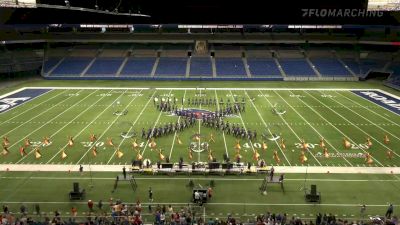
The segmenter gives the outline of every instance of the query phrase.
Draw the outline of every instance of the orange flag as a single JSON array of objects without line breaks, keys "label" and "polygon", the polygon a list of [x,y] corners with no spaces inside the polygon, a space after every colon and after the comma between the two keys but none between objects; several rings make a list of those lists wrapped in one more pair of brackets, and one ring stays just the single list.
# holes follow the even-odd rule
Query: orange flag
[{"label": "orange flag", "polygon": [[28,138],[26,138],[24,142],[25,147],[29,147],[31,144],[30,139]]},{"label": "orange flag", "polygon": [[68,139],[69,139],[68,142],[68,146],[71,147],[74,145],[73,137],[71,136],[69,136]]},{"label": "orange flag", "polygon": [[385,134],[384,138],[384,142],[385,144],[389,144],[390,141],[388,135]]},{"label": "orange flag", "polygon": [[112,147],[113,145],[114,147],[114,144],[112,138],[107,138],[107,144]]},{"label": "orange flag", "polygon": [[97,149],[95,145],[92,149],[92,153],[94,157],[96,157],[98,152],[97,153]]},{"label": "orange flag", "polygon": [[302,152],[301,150],[300,159],[301,164],[305,164],[303,163],[307,162],[308,159],[307,158],[303,150]]},{"label": "orange flag", "polygon": [[345,136],[343,139],[344,148],[347,149],[349,149],[351,146],[351,144]]},{"label": "orange flag", "polygon": [[282,149],[286,149],[285,141],[282,137],[280,140],[280,145]]},{"label": "orange flag", "polygon": [[279,157],[278,152],[275,150],[273,153],[273,157],[277,164],[278,162],[278,165],[281,161]]},{"label": "orange flag", "polygon": [[257,150],[254,150],[253,155],[253,160],[258,161],[260,157],[260,155]]},{"label": "orange flag", "polygon": [[325,158],[329,158],[329,153],[327,148],[325,146],[324,151],[324,156]]},{"label": "orange flag", "polygon": [[325,146],[325,141],[323,137],[322,139],[321,137],[319,146],[323,149],[324,149],[326,145]]},{"label": "orange flag", "polygon": [[20,154],[22,157],[26,155],[27,155],[25,151],[25,149],[22,145],[19,149]]}]

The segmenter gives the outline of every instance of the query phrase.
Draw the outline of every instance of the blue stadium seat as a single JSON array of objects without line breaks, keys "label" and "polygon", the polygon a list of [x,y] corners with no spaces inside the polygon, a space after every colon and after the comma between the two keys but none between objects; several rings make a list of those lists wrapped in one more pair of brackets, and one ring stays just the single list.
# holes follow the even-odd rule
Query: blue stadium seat
[{"label": "blue stadium seat", "polygon": [[215,58],[217,76],[247,76],[245,68],[243,62],[241,58]]},{"label": "blue stadium seat", "polygon": [[158,64],[155,75],[158,76],[183,76],[186,74],[187,58],[185,58],[161,57]]},{"label": "blue stadium seat", "polygon": [[280,65],[281,63],[282,68],[285,72],[287,76],[316,76],[315,72],[313,70],[305,59],[279,59]]},{"label": "blue stadium seat", "polygon": [[337,59],[331,58],[313,58],[315,59],[311,59],[311,61],[316,68],[320,73],[323,76],[352,76],[352,75]]},{"label": "blue stadium seat", "polygon": [[143,76],[148,76],[151,74],[156,58],[154,57],[142,57],[144,58],[138,57],[133,57],[128,60],[125,65],[121,72],[120,76],[138,76],[136,75]]},{"label": "blue stadium seat", "polygon": [[274,59],[266,58],[247,58],[247,63],[249,67],[250,73],[254,76],[274,76],[274,77],[278,76],[282,76],[280,71],[277,65],[276,64]]},{"label": "blue stadium seat", "polygon": [[99,76],[104,75],[114,75],[116,74],[124,59],[125,58],[97,58],[88,70],[85,75],[95,75]]},{"label": "blue stadium seat", "polygon": [[358,61],[355,59],[343,59],[343,62],[356,74],[361,77],[363,77],[371,70],[382,70],[386,62],[384,61],[373,59],[363,59]]},{"label": "blue stadium seat", "polygon": [[46,73],[47,73],[62,59],[58,58],[50,58],[44,62],[43,72]]},{"label": "blue stadium seat", "polygon": [[212,63],[210,58],[208,57],[193,57],[191,58],[190,71],[190,76],[211,76],[213,75],[212,68]]},{"label": "blue stadium seat", "polygon": [[65,58],[63,62],[54,69],[51,75],[54,76],[60,75],[63,76],[79,76],[84,70],[88,65],[91,62],[92,58],[80,57],[68,57],[70,58]]}]

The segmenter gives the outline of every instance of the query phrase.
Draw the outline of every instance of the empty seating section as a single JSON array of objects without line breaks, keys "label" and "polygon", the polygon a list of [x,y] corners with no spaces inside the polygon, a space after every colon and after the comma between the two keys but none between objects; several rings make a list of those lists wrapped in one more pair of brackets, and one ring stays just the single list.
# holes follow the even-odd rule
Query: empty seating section
[{"label": "empty seating section", "polygon": [[249,58],[248,57],[247,62],[250,72],[252,76],[273,76],[271,77],[281,76],[281,73],[274,59],[272,58]]},{"label": "empty seating section", "polygon": [[125,58],[97,58],[87,71],[85,75],[105,75],[112,76],[116,74],[122,63],[124,59]]},{"label": "empty seating section", "polygon": [[346,59],[342,59],[342,60],[348,67],[352,72],[359,76],[360,75],[362,71],[361,70],[361,66],[357,61],[356,59],[352,58],[344,58]]},{"label": "empty seating section", "polygon": [[155,57],[151,57],[147,58],[143,57],[144,58],[136,57],[133,57],[129,58],[122,70],[120,74],[120,76],[150,76],[151,73],[156,59]]},{"label": "empty seating section", "polygon": [[166,57],[160,57],[159,60],[155,75],[158,76],[184,76],[186,73],[187,62],[187,58],[171,57],[172,58]]},{"label": "empty seating section", "polygon": [[210,57],[193,57],[191,58],[190,69],[190,76],[212,76],[213,74],[212,67],[212,63]]},{"label": "empty seating section", "polygon": [[53,71],[51,75],[54,76],[60,75],[65,76],[79,76],[89,64],[93,58],[79,57],[69,57],[64,59],[62,63],[57,66]]},{"label": "empty seating section", "polygon": [[241,58],[217,58],[219,57],[215,58],[217,76],[247,76],[243,61]]},{"label": "empty seating section", "polygon": [[305,59],[301,59],[295,58],[297,59],[292,58],[294,59],[279,59],[279,62],[285,72],[287,76],[316,76],[315,72],[313,70]]},{"label": "empty seating section", "polygon": [[386,63],[385,61],[373,59],[362,59],[358,60],[354,59],[343,59],[343,62],[356,74],[362,77],[366,75],[370,70],[375,70],[382,71]]},{"label": "empty seating section", "polygon": [[333,58],[315,58],[310,60],[322,76],[352,76],[352,75],[337,59]]},{"label": "empty seating section", "polygon": [[57,65],[57,63],[62,59],[58,58],[50,58],[44,62],[43,72],[47,74],[47,73],[51,71],[52,68],[53,70],[53,67]]}]

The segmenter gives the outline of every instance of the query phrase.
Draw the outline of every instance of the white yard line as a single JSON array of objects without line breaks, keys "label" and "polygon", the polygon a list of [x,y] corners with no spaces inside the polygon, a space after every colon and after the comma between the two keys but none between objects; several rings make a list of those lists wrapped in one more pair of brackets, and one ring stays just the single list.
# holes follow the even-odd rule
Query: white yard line
[{"label": "white yard line", "polygon": [[[324,137],[320,132],[316,129],[294,108],[280,95],[279,94],[278,92],[274,91],[274,93],[278,95],[288,106],[292,108],[292,110],[296,112],[296,114],[300,116],[309,126],[310,127],[321,137],[324,138],[325,141],[338,153],[340,152],[325,138]],[[353,166],[345,157],[341,157],[351,166]]]},{"label": "white yard line", "polygon": [[[41,105],[51,100],[56,97],[57,97],[62,94],[63,94],[68,90],[65,90],[59,93],[60,94],[55,95],[52,97],[40,103],[33,107],[30,107],[26,110],[0,123],[0,126],[7,122],[12,120],[17,117],[36,108]],[[51,91],[47,92],[42,94],[42,95],[47,94],[49,94]],[[15,108],[17,107],[14,107],[14,108],[9,111],[16,109]],[[21,105],[23,105],[22,103]]]},{"label": "white yard line", "polygon": [[[117,116],[103,132],[97,139],[88,149],[81,158],[80,158],[76,164],[77,165],[79,165],[82,160],[92,148],[93,146],[97,146],[96,145],[99,141],[104,135],[111,127],[120,117],[123,114],[121,114]],[[129,90],[125,90],[117,99],[115,99],[113,103],[104,110],[103,111],[101,114],[104,113],[106,109],[107,109],[115,103],[119,98]],[[130,105],[139,95],[136,95],[126,106],[122,111],[126,110]],[[140,94],[142,91],[144,90],[140,90]]]},{"label": "white yard line", "polygon": [[[174,148],[176,136],[177,136],[177,131],[175,131],[171,147],[169,157],[169,159],[171,159],[172,153]],[[186,98],[186,92],[187,92],[185,89],[184,93],[183,100],[186,101],[185,96]],[[181,110],[185,109],[184,108],[184,102],[180,102],[182,103]],[[179,116],[178,119],[178,123],[180,122],[181,116]]]},{"label": "white yard line", "polygon": [[[359,145],[353,140],[345,134],[339,129],[334,125],[318,112],[316,111],[312,108],[300,98],[297,98],[311,109],[323,119],[338,131],[346,138],[350,141],[357,146]],[[323,105],[328,109],[330,110],[341,117],[342,118],[346,120],[343,116],[339,114],[335,111],[328,107],[328,106],[321,102],[316,98],[308,93],[309,92],[303,91],[313,98],[319,102]],[[375,158],[372,155],[372,157],[374,160],[375,161],[382,166],[385,166]],[[363,148],[359,148],[365,153],[367,153]],[[292,91],[291,93],[293,94]]]},{"label": "white yard line", "polygon": [[[208,205],[220,205],[227,206],[225,205],[238,206],[300,206],[298,207],[310,206],[310,203],[253,203],[245,202],[247,203],[239,202],[209,202]],[[23,201],[25,202],[11,201],[2,201],[2,203],[7,204],[66,204],[70,205],[72,203],[70,202],[55,201],[51,202],[29,202]],[[323,206],[346,207],[355,207],[359,208],[361,204],[347,203],[343,203],[339,204],[333,203],[319,203],[318,206]],[[180,203],[176,202],[172,203],[168,202],[142,202],[142,205],[179,205],[186,206],[189,204],[186,202],[182,202]],[[382,207],[387,208],[389,204],[366,204],[367,207]],[[75,204],[85,205],[88,201],[74,201]],[[135,202],[124,202],[125,204],[134,205],[137,203]],[[393,204],[393,206],[400,206],[400,205]],[[253,215],[248,215],[251,216]]]},{"label": "white yard line", "polygon": [[[51,136],[53,136],[58,133],[58,132],[62,130],[71,123],[79,117],[84,113],[91,108],[101,100],[105,97],[107,96],[105,95],[104,95],[95,102],[88,107],[83,111],[77,115],[74,119],[70,121],[65,125],[58,131],[54,134]],[[57,152],[47,163],[48,163],[58,155],[60,155],[58,154],[62,152],[60,151],[63,151],[66,146],[65,144],[62,148],[58,151]],[[95,120],[93,120],[87,125],[90,125]],[[107,94],[111,92],[113,90],[110,90]],[[73,139],[75,138],[74,136]]]},{"label": "white yard line", "polygon": [[[284,116],[280,115],[279,116],[283,121],[286,125],[292,132],[297,138],[299,141],[300,143],[302,140],[298,135],[293,129],[290,125],[283,117]],[[309,153],[316,161],[321,167],[323,165],[320,162],[309,149],[308,147],[307,150]],[[273,104],[268,100],[269,99],[265,97],[264,93],[259,90],[259,91],[270,105],[272,106]]]},{"label": "white yard line", "polygon": [[[153,128],[152,126],[152,131],[151,131],[152,133],[155,127],[156,127],[163,112],[161,110],[156,121],[155,122]],[[145,151],[148,145],[150,140],[147,140],[145,145],[144,148],[143,153],[142,151],[141,155],[144,156]],[[168,94],[169,97],[172,91],[171,89]]]},{"label": "white yard line", "polygon": [[[58,105],[59,105],[64,102],[73,97],[75,96],[70,96],[68,97],[63,100],[59,102],[53,106],[40,113],[33,117],[16,127],[12,129],[1,135],[0,136],[5,136],[9,134],[15,130],[29,122],[45,113],[49,111]],[[75,93],[75,94],[80,92],[84,90],[81,90]]]},{"label": "white yard line", "polygon": [[[225,131],[222,132],[224,143],[224,145],[227,157],[229,157],[229,155],[226,141],[225,132]],[[216,99],[217,107],[218,112],[220,109],[218,97],[217,92],[218,91],[214,90]],[[220,122],[222,120],[221,118]]]},{"label": "white yard line", "polygon": [[[240,112],[237,113],[239,113],[239,117],[242,123],[244,130],[245,128],[246,134],[246,136],[248,131],[243,120],[242,116]],[[255,153],[255,150],[253,144],[251,140],[249,140],[253,153]],[[229,90],[231,97],[233,101],[234,104],[235,100],[233,94],[231,90]]]},{"label": "white yard line", "polygon": [[[400,139],[390,132],[384,129],[378,125],[377,125],[371,121],[360,114],[347,107],[341,103],[337,101],[333,98],[331,98],[332,100],[338,104],[342,105],[344,107],[355,114],[374,125],[378,128],[382,129],[381,130],[386,132],[386,133],[391,135],[391,136],[396,138],[400,140]],[[382,143],[373,136],[369,134],[362,129],[357,126],[349,120],[347,119],[346,119],[352,126],[357,128],[357,129],[361,131],[366,135],[370,137],[372,139],[377,143],[379,144],[388,150],[394,151],[393,152],[396,156],[400,157],[400,155],[396,153],[396,152],[391,149],[386,145]],[[320,93],[322,93],[321,91]]]},{"label": "white yard line", "polygon": [[[24,139],[29,137],[32,134],[41,128],[55,119],[62,115],[66,112],[73,108],[81,102],[88,98],[89,97],[93,94],[97,92],[97,90],[95,90],[88,95],[77,102],[62,112],[58,114],[58,115],[54,117],[50,120],[48,121],[40,127],[36,129],[26,136],[17,142],[10,146],[10,148],[14,145],[18,143],[19,141],[23,141]],[[59,129],[49,137],[50,139],[52,138],[58,133],[65,128],[65,126],[69,124],[67,124]],[[33,150],[31,151],[16,162],[17,164],[21,162],[23,160],[29,155],[34,152]],[[74,118],[74,119],[75,120],[77,117]]]},{"label": "white yard line", "polygon": [[[344,95],[343,95],[336,91],[337,94],[341,96],[358,105],[365,109],[386,120],[399,127],[400,127],[400,124],[397,123],[389,119],[374,111],[369,108],[364,106],[356,101]],[[351,93],[359,98],[361,97],[357,95],[352,92]],[[371,101],[366,100],[368,99],[360,98],[366,101],[371,102]],[[374,104],[376,105],[375,102]]]},{"label": "white yard line", "polygon": [[[400,138],[380,126],[375,123],[371,122],[370,120],[353,110],[332,98],[331,99],[333,100],[344,107],[345,108],[351,111],[355,114],[356,114],[361,117],[365,120],[369,122],[373,125],[384,131],[388,134],[389,134],[394,138],[398,140],[400,140]],[[371,112],[392,123],[400,127],[400,125],[386,118],[380,114],[377,113],[372,110],[369,109],[354,101],[350,99],[345,96],[341,95],[342,96],[366,109]],[[338,93],[337,91],[336,93]]]},{"label": "white yard line", "polygon": [[[271,131],[267,125],[265,121],[261,115],[257,108],[253,102],[254,101],[251,101],[250,97],[247,92],[248,91],[244,91],[247,97],[253,106],[257,113],[259,117],[263,123],[265,127],[268,131],[271,136],[273,135]],[[274,141],[277,146],[280,150],[282,154],[288,163],[290,167],[291,165],[291,164],[287,157],[286,156],[284,152],[279,144],[277,140]]]},{"label": "white yard line", "polygon": [[[208,177],[195,177],[197,178],[189,177],[169,177],[152,176],[148,177],[135,177],[135,180],[153,180],[157,181],[162,180],[194,180],[211,181],[209,180],[226,181],[230,182],[233,181],[243,182],[250,181],[263,181],[265,178],[230,178]],[[98,180],[115,180],[115,177],[77,177],[73,176],[63,177],[52,177],[34,176],[30,177],[18,176],[2,176],[0,179],[11,179],[11,180],[15,179],[44,180],[91,180],[89,179]],[[392,183],[390,182],[396,183],[400,182],[400,180],[396,179],[326,179],[312,178],[308,178],[307,181],[326,182],[350,183],[353,182],[387,182]],[[285,178],[284,182],[292,181],[295,182],[299,181],[304,183],[304,178]]]},{"label": "white yard line", "polygon": [[[22,141],[27,138],[31,135],[35,133],[36,131],[41,129],[41,128],[45,126],[57,118],[62,115],[66,112],[70,110],[70,109],[74,107],[72,106],[68,108],[63,111],[56,116],[49,120],[41,126],[37,128],[31,132],[27,135],[22,138],[18,141],[14,142],[14,144],[10,145],[9,148],[10,149],[21,141]],[[91,93],[87,96],[84,99],[86,98],[92,94],[93,94],[93,92]],[[70,98],[71,97],[67,98],[64,101],[67,100]],[[82,100],[78,101],[81,102],[83,100],[82,98]],[[80,92],[79,90],[78,94]],[[62,101],[60,103],[64,102]]]},{"label": "white yard line", "polygon": [[[382,174],[391,175],[400,174],[400,167],[392,166],[394,167],[378,167],[372,166],[368,167],[364,166],[349,167],[337,166],[310,166],[307,170],[308,173],[313,174],[376,174]],[[17,172],[15,171],[34,172],[40,171],[43,172],[58,172],[79,171],[79,165],[71,164],[0,164],[0,171],[10,171]],[[301,174],[305,174],[306,170],[306,166],[274,166],[276,172],[285,174],[290,173]],[[90,164],[92,172],[120,172],[125,165],[104,165],[96,164],[98,165]],[[85,168],[88,168],[89,165],[81,165]]]},{"label": "white yard line", "polygon": [[[155,90],[151,96],[148,101],[145,105],[142,110],[136,118],[134,122],[127,132],[129,133],[134,127],[141,116],[147,107],[149,103],[150,103],[154,96],[157,91]],[[110,157],[106,164],[108,165],[114,157],[114,156],[117,151],[122,145],[126,139],[124,138],[118,145],[114,152],[113,153]]]},{"label": "white yard line", "polygon": [[[199,119],[198,124],[198,134],[200,137],[198,143],[198,147],[200,150],[201,146],[201,122]],[[200,151],[198,151],[198,162],[200,162],[201,154],[200,156]],[[202,98],[201,91],[203,89],[200,89],[200,94],[199,98]],[[201,109],[201,101],[199,105],[200,111]]]}]

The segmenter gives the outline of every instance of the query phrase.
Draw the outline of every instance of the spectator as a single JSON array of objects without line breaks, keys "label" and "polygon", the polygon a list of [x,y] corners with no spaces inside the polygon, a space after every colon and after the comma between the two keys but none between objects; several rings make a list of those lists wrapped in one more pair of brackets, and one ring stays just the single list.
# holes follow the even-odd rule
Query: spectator
[{"label": "spectator", "polygon": [[101,199],[98,203],[98,209],[102,211],[103,205],[103,203]]},{"label": "spectator", "polygon": [[35,210],[37,215],[41,216],[40,209],[40,208],[39,204],[35,204]]},{"label": "spectator", "polygon": [[25,216],[27,214],[26,209],[26,207],[23,203],[20,207],[20,213]]},{"label": "spectator", "polygon": [[76,207],[72,207],[71,210],[71,215],[74,217],[78,216],[77,215],[77,208]]},{"label": "spectator", "polygon": [[387,218],[391,218],[391,216],[393,213],[393,206],[394,205],[390,204],[386,212],[385,217]]},{"label": "spectator", "polygon": [[88,200],[88,207],[90,212],[94,211],[93,210],[93,205],[94,205],[92,200]]}]

